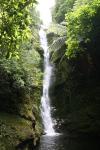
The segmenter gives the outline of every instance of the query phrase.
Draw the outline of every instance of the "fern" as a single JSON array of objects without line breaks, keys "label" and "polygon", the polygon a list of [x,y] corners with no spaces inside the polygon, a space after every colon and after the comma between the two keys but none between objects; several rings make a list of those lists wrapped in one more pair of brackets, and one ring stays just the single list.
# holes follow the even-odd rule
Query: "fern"
[{"label": "fern", "polygon": [[53,52],[60,50],[58,49],[62,49],[61,48],[64,44],[65,46],[66,36],[62,36],[64,37],[58,37],[57,40],[55,40],[52,44],[51,46],[50,44],[49,50],[51,51],[55,51]]}]

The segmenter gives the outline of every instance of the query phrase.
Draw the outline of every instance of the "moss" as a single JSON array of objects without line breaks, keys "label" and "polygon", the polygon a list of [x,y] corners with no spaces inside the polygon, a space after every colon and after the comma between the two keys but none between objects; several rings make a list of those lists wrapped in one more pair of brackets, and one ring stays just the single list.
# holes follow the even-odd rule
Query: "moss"
[{"label": "moss", "polygon": [[[8,88],[1,89],[0,91],[1,91],[4,98],[4,100],[1,96],[0,109],[0,150],[14,150],[16,146],[20,144],[21,143],[25,143],[25,148],[30,146],[27,145],[31,145],[34,146],[34,145],[39,138],[42,132],[42,129],[40,115],[40,110],[39,108],[40,104],[41,86],[39,87],[29,87],[31,88],[24,87],[20,88],[10,87],[10,82],[8,82]],[[11,92],[9,93],[7,89],[9,88]],[[35,128],[34,129],[33,124],[35,124]],[[7,81],[4,80],[6,84]],[[28,149],[30,150],[30,148],[26,148]]]},{"label": "moss", "polygon": [[28,139],[32,140],[33,142],[33,147],[35,143],[39,138],[41,133],[41,128],[39,127],[40,125],[37,121],[36,123],[36,127],[37,128],[33,129],[32,124],[32,122],[28,120],[24,119],[19,116],[13,115],[6,113],[0,113],[0,150],[14,150],[17,145],[18,145],[24,141]]},{"label": "moss", "polygon": [[13,148],[17,145],[23,140],[24,140],[31,135],[34,134],[33,131],[31,124],[31,122],[27,121],[24,119],[20,117],[15,115],[11,115],[6,113],[0,113],[0,149],[2,150],[4,149],[9,150]]}]

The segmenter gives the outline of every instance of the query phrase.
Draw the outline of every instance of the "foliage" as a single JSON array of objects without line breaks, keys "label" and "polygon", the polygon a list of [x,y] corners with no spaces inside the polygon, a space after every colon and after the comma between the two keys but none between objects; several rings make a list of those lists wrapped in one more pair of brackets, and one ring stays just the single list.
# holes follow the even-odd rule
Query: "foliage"
[{"label": "foliage", "polygon": [[0,0],[0,62],[2,68],[13,77],[16,82],[17,86],[23,86],[27,84],[29,85],[27,86],[38,84],[38,81],[40,81],[41,76],[39,68],[40,58],[39,54],[36,51],[36,47],[40,46],[39,45],[39,41],[37,23],[39,20],[35,10],[35,6],[34,4],[35,0],[28,0],[30,1],[22,0],[18,0],[20,1],[14,0],[10,0],[9,2],[6,0]]},{"label": "foliage", "polygon": [[57,23],[59,23],[65,20],[65,14],[70,11],[73,6],[75,0],[56,0],[56,5],[53,12],[54,14],[54,18]]},{"label": "foliage", "polygon": [[60,24],[53,24],[55,23],[51,24],[47,32],[47,33],[51,33],[49,32],[53,33],[52,32],[58,36],[61,37],[66,35],[66,26],[64,26]]},{"label": "foliage", "polygon": [[69,58],[71,57],[75,57],[79,54],[85,53],[89,52],[92,56],[95,53],[100,54],[99,52],[100,30],[100,3],[98,0],[94,0],[88,1],[90,0],[85,0],[81,2],[80,0],[77,0],[71,13],[70,11],[66,16],[67,26],[67,42],[68,48],[66,53]]},{"label": "foliage", "polygon": [[62,37],[60,37],[55,40],[50,47],[50,50],[54,52],[55,51],[59,50],[65,43],[66,36]]},{"label": "foliage", "polygon": [[19,0],[21,1],[14,0],[10,0],[8,3],[8,0],[0,0],[0,55],[2,56],[6,56],[8,58],[12,56],[12,55],[16,56],[17,55],[16,51],[18,51],[20,47],[21,42],[26,39],[31,37],[30,27],[29,26],[31,22],[31,18],[30,16],[29,9],[31,5],[32,1],[28,1],[31,3],[27,3],[27,1],[25,0]]},{"label": "foliage", "polygon": [[[24,116],[27,118],[31,115],[32,117],[32,109],[35,102],[38,108],[38,113],[36,112],[37,117],[39,114],[39,105],[40,95],[41,83],[42,75],[40,66],[41,58],[38,52],[37,53],[37,48],[39,48],[39,41],[38,28],[39,18],[35,8],[37,6],[36,5],[31,3],[36,1],[32,0],[27,0],[29,1],[23,0],[18,1],[16,0],[9,0],[11,1],[3,0],[5,1],[0,1],[1,2],[0,9],[0,59],[0,95],[1,99],[0,104],[0,110],[4,111],[5,112],[12,112],[19,115]],[[37,94],[38,92],[37,97],[33,95],[36,91]]]}]

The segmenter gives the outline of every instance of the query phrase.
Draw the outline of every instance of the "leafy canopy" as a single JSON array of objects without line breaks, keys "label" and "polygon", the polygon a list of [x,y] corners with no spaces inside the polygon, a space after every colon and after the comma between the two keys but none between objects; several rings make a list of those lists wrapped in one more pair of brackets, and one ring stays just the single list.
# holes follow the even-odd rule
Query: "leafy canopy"
[{"label": "leafy canopy", "polygon": [[17,54],[16,51],[18,52],[21,42],[26,39],[31,37],[31,33],[30,29],[31,19],[29,11],[30,7],[34,1],[35,0],[8,0],[0,0],[0,56],[6,56],[8,58],[12,56],[10,55],[15,55]]},{"label": "leafy canopy", "polygon": [[83,1],[77,0],[74,5],[74,7],[72,11],[66,14],[67,30],[67,41],[66,41],[68,48],[66,53],[69,58],[71,57],[75,57],[79,54],[83,53],[90,49],[89,46],[92,45],[90,51],[97,51],[99,46],[98,41],[100,41],[100,1],[96,0],[85,0]]}]

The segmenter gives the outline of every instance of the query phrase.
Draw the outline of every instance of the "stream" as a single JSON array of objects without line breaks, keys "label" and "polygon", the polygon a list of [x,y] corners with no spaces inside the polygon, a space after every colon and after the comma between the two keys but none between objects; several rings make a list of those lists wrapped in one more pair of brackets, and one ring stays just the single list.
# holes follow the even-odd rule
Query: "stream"
[{"label": "stream", "polygon": [[100,143],[99,139],[93,138],[84,137],[78,138],[72,138],[67,136],[61,135],[57,136],[42,136],[41,139],[40,144],[37,150],[100,150],[99,141]]}]

